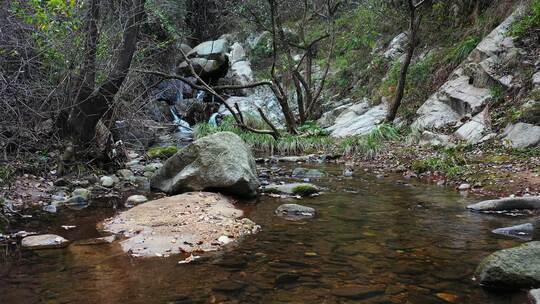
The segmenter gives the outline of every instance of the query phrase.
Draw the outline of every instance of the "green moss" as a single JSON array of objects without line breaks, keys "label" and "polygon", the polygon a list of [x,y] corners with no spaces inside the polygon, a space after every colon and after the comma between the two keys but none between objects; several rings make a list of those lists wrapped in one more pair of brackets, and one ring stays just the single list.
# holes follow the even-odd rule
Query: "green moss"
[{"label": "green moss", "polygon": [[148,150],[147,155],[151,158],[167,158],[173,156],[176,152],[177,154],[178,148],[175,146],[169,146],[165,147],[158,147],[152,148]]},{"label": "green moss", "polygon": [[308,196],[319,192],[317,188],[311,185],[305,184],[307,185],[299,185],[293,188],[292,191],[293,195]]}]

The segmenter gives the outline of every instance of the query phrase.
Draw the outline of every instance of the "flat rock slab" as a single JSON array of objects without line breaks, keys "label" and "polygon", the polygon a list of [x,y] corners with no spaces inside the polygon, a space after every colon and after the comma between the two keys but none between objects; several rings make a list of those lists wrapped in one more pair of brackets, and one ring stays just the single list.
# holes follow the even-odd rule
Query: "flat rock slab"
[{"label": "flat rock slab", "polygon": [[540,289],[533,289],[529,291],[528,294],[529,303],[534,304],[540,304]]},{"label": "flat rock slab", "polygon": [[183,252],[194,252],[215,251],[232,241],[238,240],[242,236],[256,233],[260,227],[247,218],[239,219],[244,213],[235,207],[230,199],[219,194],[202,192],[193,192],[180,195],[164,198],[139,205],[108,220],[103,223],[103,229],[108,232],[124,235],[127,239],[120,242],[122,249],[134,256],[146,257],[159,256],[166,256]]},{"label": "flat rock slab", "polygon": [[21,243],[22,247],[29,249],[44,249],[61,248],[67,246],[69,241],[62,237],[57,235],[51,234],[47,234],[41,235],[28,236],[23,239]]},{"label": "flat rock slab", "polygon": [[297,204],[283,204],[278,207],[275,212],[277,216],[283,217],[283,218],[292,220],[296,220],[314,217],[316,213],[315,209],[310,207],[304,206]]},{"label": "flat rock slab", "polygon": [[538,196],[536,197],[522,197],[506,198],[491,200],[484,201],[474,204],[467,206],[467,209],[474,211],[483,212],[509,211],[514,210],[529,210],[540,209],[540,197]]}]

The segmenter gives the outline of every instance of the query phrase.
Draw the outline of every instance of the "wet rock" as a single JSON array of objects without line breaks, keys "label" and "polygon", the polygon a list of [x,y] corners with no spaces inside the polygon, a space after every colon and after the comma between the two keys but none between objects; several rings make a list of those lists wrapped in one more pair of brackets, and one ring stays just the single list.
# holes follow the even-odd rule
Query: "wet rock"
[{"label": "wet rock", "polygon": [[315,169],[295,168],[292,173],[292,176],[298,178],[320,178],[325,176],[325,173],[319,170]]},{"label": "wet rock", "polygon": [[381,294],[384,294],[386,286],[384,285],[353,285],[332,289],[332,294],[336,296],[350,299],[361,300],[367,299]]},{"label": "wet rock", "polygon": [[474,204],[467,206],[469,210],[482,212],[499,211],[524,210],[522,209],[540,209],[540,197],[510,197],[506,198],[491,200],[484,201]]},{"label": "wet rock", "polygon": [[275,212],[277,216],[283,217],[287,219],[295,220],[307,218],[311,218],[315,216],[316,212],[314,208],[304,206],[296,204],[283,204],[278,207]]},{"label": "wet rock", "polygon": [[485,258],[477,268],[475,276],[480,284],[486,286],[507,289],[515,289],[523,287],[536,287],[540,286],[540,242],[531,242],[520,246],[508,249],[498,251]]},{"label": "wet rock", "polygon": [[167,193],[174,194],[185,192],[204,190],[219,191],[238,196],[252,197],[257,195],[259,184],[255,161],[250,150],[240,137],[230,132],[220,132],[200,139],[189,145],[167,160],[162,167],[151,180],[151,187]]},{"label": "wet rock", "polygon": [[54,186],[61,187],[69,186],[69,184],[70,184],[68,180],[64,178],[60,178],[58,179],[54,182]]},{"label": "wet rock", "polygon": [[503,134],[504,138],[503,139],[505,144],[514,148],[525,148],[536,147],[540,145],[540,126],[536,126],[531,124],[523,123],[519,123],[507,126]]},{"label": "wet rock", "polygon": [[318,193],[321,190],[317,186],[307,183],[291,183],[289,184],[284,184],[280,185],[276,184],[272,184],[264,187],[262,191],[266,193],[282,194],[293,195],[307,196]]},{"label": "wet rock", "polygon": [[103,187],[110,188],[114,186],[114,179],[112,177],[108,176],[104,176],[100,178],[100,182]]},{"label": "wet rock", "polygon": [[165,198],[139,205],[127,211],[121,213],[112,219],[106,220],[102,226],[105,231],[116,234],[122,234],[128,238],[120,243],[123,250],[135,256],[160,256],[185,252],[212,251],[220,249],[222,244],[217,240],[224,235],[235,241],[244,236],[256,233],[260,227],[247,218],[240,219],[244,212],[235,208],[231,201],[222,195],[205,192],[183,194]]},{"label": "wet rock", "polygon": [[129,181],[137,186],[137,190],[147,192],[151,191],[150,190],[150,182],[148,178],[146,177],[136,176],[134,176],[129,179]]},{"label": "wet rock", "polygon": [[69,241],[60,236],[52,234],[46,234],[44,235],[40,235],[28,236],[22,239],[21,244],[23,248],[32,249],[42,249],[61,248],[67,246],[68,242]]},{"label": "wet rock", "polygon": [[492,231],[492,233],[508,236],[517,238],[525,240],[531,240],[533,236],[533,234],[535,230],[535,226],[531,223],[525,223],[527,224],[523,224],[509,227],[499,228]]},{"label": "wet rock", "polygon": [[147,197],[146,197],[142,195],[133,195],[129,197],[128,197],[126,202],[131,205],[136,205],[147,202],[148,201]]}]

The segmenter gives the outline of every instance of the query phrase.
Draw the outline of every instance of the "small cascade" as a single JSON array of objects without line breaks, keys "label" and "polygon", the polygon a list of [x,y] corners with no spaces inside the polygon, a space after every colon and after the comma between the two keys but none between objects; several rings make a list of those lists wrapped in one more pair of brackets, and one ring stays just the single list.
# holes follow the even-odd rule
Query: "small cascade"
[{"label": "small cascade", "polygon": [[177,131],[177,132],[181,134],[191,135],[193,131],[188,122],[180,118],[175,107],[171,105],[170,110],[170,111],[173,117],[173,123],[178,126]]},{"label": "small cascade", "polygon": [[208,122],[212,127],[217,127],[218,125],[217,117],[219,116],[219,113],[215,113],[213,114],[212,114]]}]

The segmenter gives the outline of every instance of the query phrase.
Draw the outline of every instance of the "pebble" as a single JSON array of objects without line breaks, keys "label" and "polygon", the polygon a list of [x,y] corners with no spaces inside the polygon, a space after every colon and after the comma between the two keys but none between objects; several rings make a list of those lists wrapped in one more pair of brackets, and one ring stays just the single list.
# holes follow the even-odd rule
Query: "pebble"
[{"label": "pebble", "polygon": [[127,198],[127,203],[130,204],[139,204],[144,203],[148,201],[147,197],[146,197],[142,195],[133,195]]},{"label": "pebble", "polygon": [[47,205],[42,208],[43,211],[50,213],[57,213],[57,207],[55,205],[51,204],[52,205]]}]

